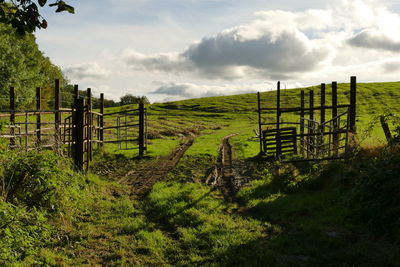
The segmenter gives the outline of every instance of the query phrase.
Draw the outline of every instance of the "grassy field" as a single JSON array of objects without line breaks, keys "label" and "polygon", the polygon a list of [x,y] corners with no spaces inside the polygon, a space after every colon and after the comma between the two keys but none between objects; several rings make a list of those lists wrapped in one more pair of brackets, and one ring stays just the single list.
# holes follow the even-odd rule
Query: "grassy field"
[{"label": "grassy field", "polygon": [[[163,146],[160,150],[158,144],[170,142],[181,135],[191,131],[201,134],[194,145],[187,154],[199,154],[203,153],[216,155],[218,146],[223,136],[231,134],[238,134],[233,141],[238,156],[245,158],[257,155],[259,151],[259,146],[256,141],[248,141],[255,135],[254,130],[258,130],[257,94],[244,94],[240,95],[203,98],[149,105],[150,136],[161,137],[160,141],[152,140],[149,146],[150,155],[157,155],[166,151]],[[357,97],[357,129],[359,134],[358,138],[362,145],[367,146],[381,145],[385,143],[384,134],[377,119],[379,115],[390,114],[400,114],[400,81],[390,83],[361,83],[357,85],[358,92]],[[282,90],[282,107],[296,107],[300,105],[300,89]],[[349,84],[338,84],[338,104],[349,104]],[[261,97],[263,107],[276,107],[276,91],[262,92]],[[320,86],[304,88],[306,93],[313,89],[315,94],[315,103],[319,103],[320,99],[319,94]],[[299,122],[299,114],[290,114],[281,118],[287,122]],[[263,115],[263,119],[270,122],[275,121],[275,113],[272,111]],[[326,100],[329,104],[331,100],[330,86],[326,88]],[[327,111],[327,118],[332,115]],[[306,107],[309,101],[306,96]],[[315,119],[319,118],[318,112]]]},{"label": "grassy field", "polygon": [[[333,162],[282,164],[257,157],[259,146],[258,141],[252,139],[257,128],[256,94],[206,98],[148,105],[149,141],[147,157],[139,161],[136,150],[120,150],[115,146],[107,146],[96,158],[90,175],[73,177],[73,183],[62,182],[60,192],[63,202],[56,214],[38,208],[30,212],[44,212],[40,220],[34,220],[33,227],[45,221],[46,236],[30,232],[26,234],[32,244],[24,244],[30,252],[23,254],[19,248],[21,241],[1,244],[0,263],[9,258],[22,265],[68,266],[73,265],[142,266],[400,266],[400,208],[398,194],[400,186],[400,150],[397,144],[383,147],[383,133],[379,124],[374,125],[378,116],[387,113],[400,114],[400,83],[358,84],[357,127],[361,146],[351,163]],[[135,188],[146,181],[132,185],[122,182],[121,178],[146,165],[168,154],[184,139],[195,135],[195,142],[187,151],[176,167],[158,182],[141,198],[134,197]],[[238,134],[230,140],[233,147],[235,167],[242,176],[246,177],[246,183],[233,196],[227,197],[220,188],[204,183],[214,168],[222,138],[231,134]],[[284,107],[298,107],[299,89],[282,91]],[[348,84],[339,84],[339,103],[348,103]],[[263,106],[274,107],[275,92],[263,92]],[[20,227],[5,233],[0,227],[0,234],[7,233],[7,242],[11,242],[14,231],[18,237]],[[265,114],[265,120],[273,120],[274,113]],[[283,119],[298,120],[298,114]],[[49,173],[46,168],[37,167],[45,173]],[[0,212],[0,218],[6,217],[7,213]],[[319,87],[309,87],[306,91],[313,89],[317,91]],[[17,173],[25,178],[23,170]],[[25,220],[17,218],[21,225]],[[51,171],[61,173],[58,168]],[[6,154],[3,161],[8,163]],[[122,108],[112,108],[109,112]]]}]

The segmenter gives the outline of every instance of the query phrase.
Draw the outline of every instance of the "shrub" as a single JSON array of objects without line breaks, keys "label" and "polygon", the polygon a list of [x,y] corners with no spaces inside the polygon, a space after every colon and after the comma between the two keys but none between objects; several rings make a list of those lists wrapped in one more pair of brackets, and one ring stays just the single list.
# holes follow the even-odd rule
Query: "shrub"
[{"label": "shrub", "polygon": [[400,167],[399,163],[400,159],[400,151],[392,148],[387,148],[377,157],[362,163],[356,170],[355,188],[351,196],[351,204],[355,211],[355,217],[367,224],[372,233],[379,235],[386,235],[393,238],[398,242],[400,242],[400,187]]},{"label": "shrub", "polygon": [[0,195],[4,201],[17,205],[22,204],[30,208],[43,208],[51,210],[56,209],[58,203],[57,198],[62,197],[61,192],[71,183],[72,177],[72,173],[66,167],[62,168],[58,162],[60,159],[52,152],[34,152],[5,152],[0,155],[1,170],[0,173]]},{"label": "shrub", "polygon": [[43,213],[35,210],[28,211],[24,208],[18,207],[0,200],[0,264],[9,263],[14,263],[38,252],[39,246],[44,246],[50,239],[52,233],[52,229],[50,225],[46,223],[47,220]]}]

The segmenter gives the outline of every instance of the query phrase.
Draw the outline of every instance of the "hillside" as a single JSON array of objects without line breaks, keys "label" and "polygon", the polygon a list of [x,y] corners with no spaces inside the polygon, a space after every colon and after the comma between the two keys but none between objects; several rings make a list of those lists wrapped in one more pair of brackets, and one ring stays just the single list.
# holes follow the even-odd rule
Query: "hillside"
[{"label": "hillside", "polygon": [[[0,217],[4,222],[13,221],[13,225],[6,223],[0,229],[0,235],[7,237],[0,240],[0,263],[28,265],[187,266],[400,266],[400,204],[398,195],[400,150],[398,143],[384,145],[379,124],[371,131],[367,130],[375,117],[388,111],[399,112],[400,83],[379,83],[375,84],[358,84],[358,129],[362,143],[350,162],[328,162],[281,164],[258,156],[258,142],[252,138],[257,127],[256,94],[195,99],[152,105],[148,106],[149,126],[149,150],[145,159],[137,159],[135,150],[119,150],[113,145],[97,151],[92,170],[88,175],[73,174],[66,160],[61,160],[51,153],[20,153],[2,152],[0,177],[4,182],[11,177],[17,178],[9,194],[2,194],[4,201],[0,201]],[[283,90],[283,101],[289,106],[297,106],[299,90]],[[264,106],[274,107],[275,92],[264,92],[262,96]],[[347,102],[347,84],[339,84],[339,102]],[[108,112],[131,108],[125,107],[108,108]],[[22,189],[28,190],[35,202]],[[36,162],[31,169],[29,161]],[[298,119],[297,115],[286,119]],[[274,117],[271,112],[266,119]]]},{"label": "hillside", "polygon": [[[258,144],[254,138],[254,142],[248,141],[255,135],[254,130],[258,129],[257,94],[242,94],[229,96],[210,97],[163,103],[158,103],[148,106],[149,124],[149,134],[150,142],[148,156],[165,155],[177,145],[181,137],[193,133],[202,133],[188,153],[193,151],[215,155],[218,153],[217,149],[222,138],[227,135],[234,133],[240,134],[233,138],[237,156],[244,158],[258,155]],[[387,83],[358,83],[357,88],[357,126],[359,142],[365,146],[381,145],[387,143],[377,117],[387,113],[400,114],[400,82],[389,82]],[[299,107],[299,89],[282,90],[282,107]],[[262,107],[276,107],[276,91],[261,92]],[[338,84],[338,104],[348,104],[349,84]],[[319,103],[319,86],[304,88],[306,95],[309,90],[314,90],[315,96],[315,104]],[[270,111],[262,117],[266,120],[271,122],[275,120],[275,111]],[[299,116],[290,116],[284,117],[285,121],[299,122]],[[327,85],[326,94],[327,105],[331,102],[330,85]],[[129,155],[130,152],[112,151]],[[309,100],[306,96],[306,107]],[[114,111],[122,108],[109,109]]]}]

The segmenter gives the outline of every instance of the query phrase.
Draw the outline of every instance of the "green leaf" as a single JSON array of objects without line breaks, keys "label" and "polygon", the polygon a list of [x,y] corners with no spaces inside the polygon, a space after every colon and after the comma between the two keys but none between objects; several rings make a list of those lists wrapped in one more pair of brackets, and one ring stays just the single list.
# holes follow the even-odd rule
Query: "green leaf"
[{"label": "green leaf", "polygon": [[38,0],[39,5],[42,7],[46,5],[47,1],[48,0]]}]

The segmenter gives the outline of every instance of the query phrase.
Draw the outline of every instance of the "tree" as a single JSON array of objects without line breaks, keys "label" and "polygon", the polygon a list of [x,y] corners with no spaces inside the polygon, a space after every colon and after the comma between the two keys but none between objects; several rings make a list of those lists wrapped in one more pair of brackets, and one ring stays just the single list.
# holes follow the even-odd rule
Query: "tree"
[{"label": "tree", "polygon": [[[35,88],[42,87],[42,98],[46,99],[42,103],[44,108],[52,106],[54,91],[54,80],[58,78],[61,82],[61,86],[65,89],[68,82],[64,77],[59,67],[53,64],[49,58],[45,57],[39,49],[33,34],[29,33],[22,35],[15,34],[15,29],[8,25],[0,24],[0,108],[8,108],[8,103],[9,89],[11,86],[15,87],[16,93],[16,100],[17,108],[22,109],[34,106],[35,96]],[[68,101],[64,97],[64,101]]]},{"label": "tree", "polygon": [[56,8],[55,12],[65,12],[74,13],[74,8],[62,0],[56,0],[52,3],[48,3],[47,0],[0,0],[0,23],[2,23],[13,26],[18,32],[22,34],[27,32],[30,33],[34,32],[36,29],[47,28],[47,22],[41,15],[39,9],[45,7],[46,5]]},{"label": "tree", "polygon": [[145,104],[149,103],[149,102],[146,97],[134,96],[131,94],[126,94],[126,95],[120,98],[120,104],[121,106],[126,105],[132,104],[145,103]]}]

